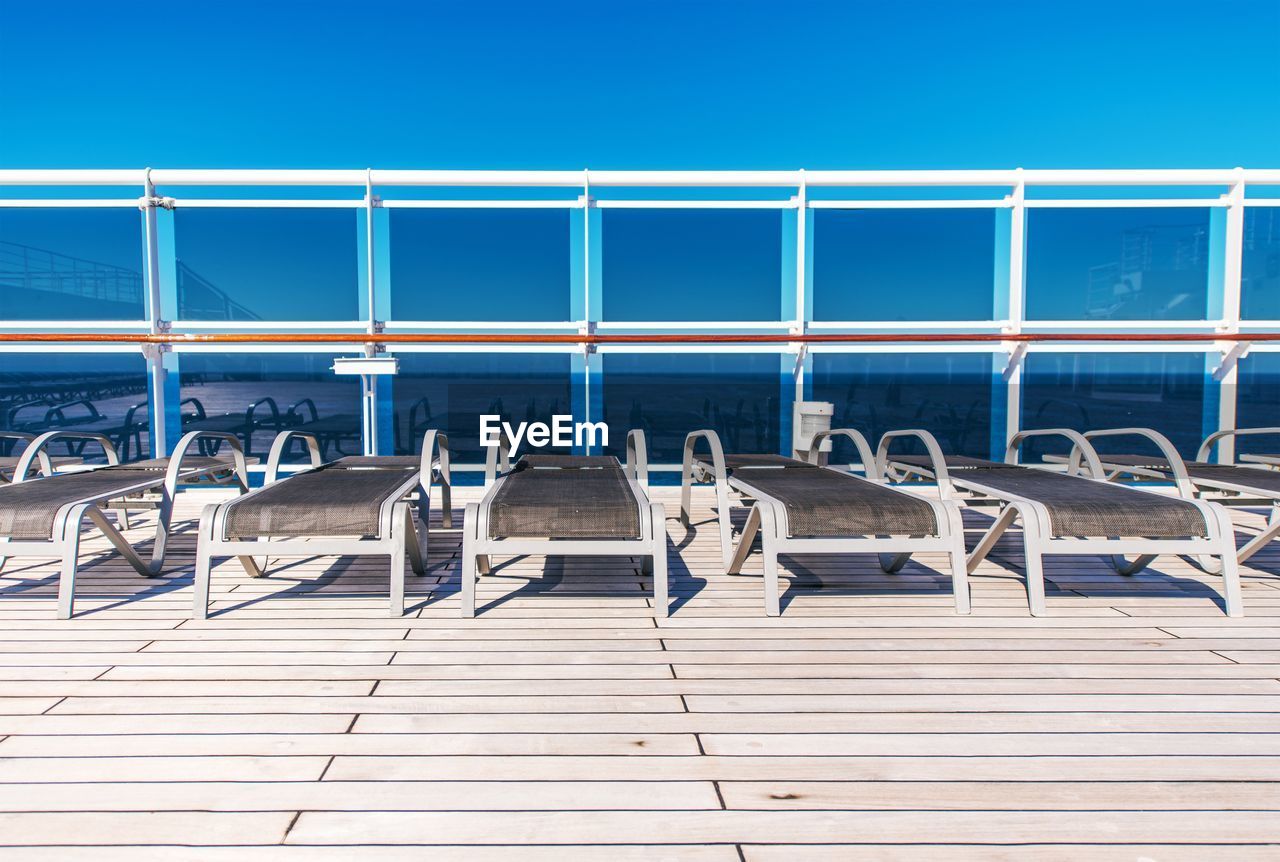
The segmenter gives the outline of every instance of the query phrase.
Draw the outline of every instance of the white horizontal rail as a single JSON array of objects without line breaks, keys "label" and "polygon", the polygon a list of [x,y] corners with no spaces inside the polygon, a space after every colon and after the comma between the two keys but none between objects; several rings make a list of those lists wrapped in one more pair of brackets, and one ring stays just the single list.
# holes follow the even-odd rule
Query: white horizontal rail
[{"label": "white horizontal rail", "polygon": [[807,205],[811,209],[827,209],[848,210],[871,209],[959,209],[1008,208],[1014,206],[1009,199],[981,199],[979,200],[810,200]]},{"label": "white horizontal rail", "polygon": [[644,200],[601,199],[594,201],[594,207],[602,209],[740,209],[797,209],[798,203],[793,200]]},{"label": "white horizontal rail", "polygon": [[447,209],[580,209],[584,207],[584,202],[576,199],[554,200],[428,200],[406,199],[383,199],[379,205],[384,208]]},{"label": "white horizontal rail", "polygon": [[0,208],[140,208],[140,202],[138,198],[117,199],[99,198],[64,199],[45,198],[47,199],[0,199]]},{"label": "white horizontal rail", "polygon": [[[1070,186],[1231,185],[1239,182],[1280,185],[1280,169],[1236,169],[1074,170],[916,170],[642,171],[608,170],[529,171],[348,169],[344,170],[222,170],[150,169],[150,181],[157,186],[367,186],[462,186],[562,187],[601,186],[699,187],[898,186],[1013,186],[1017,184]],[[141,186],[148,180],[147,168],[121,170],[78,170],[18,169],[0,170],[0,186],[34,185]]]},{"label": "white horizontal rail", "polygon": [[1116,198],[1112,199],[1025,199],[1024,206],[1028,208],[1185,208],[1228,207],[1230,202],[1220,198],[1160,199],[1131,199]]},{"label": "white horizontal rail", "polygon": [[178,208],[250,208],[295,209],[355,208],[364,209],[367,205],[363,199],[218,199],[178,198],[173,200],[173,205]]}]

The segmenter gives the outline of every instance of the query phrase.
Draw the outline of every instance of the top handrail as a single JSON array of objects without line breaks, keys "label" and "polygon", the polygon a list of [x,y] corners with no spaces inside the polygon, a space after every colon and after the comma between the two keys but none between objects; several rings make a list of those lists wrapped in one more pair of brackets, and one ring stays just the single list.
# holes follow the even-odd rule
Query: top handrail
[{"label": "top handrail", "polygon": [[765,187],[834,186],[1014,186],[1019,184],[1060,186],[1231,185],[1240,182],[1280,185],[1280,169],[1025,169],[963,170],[448,170],[325,169],[197,169],[137,168],[118,170],[22,169],[0,170],[0,185],[29,185],[118,186],[141,185],[208,186],[442,186],[608,187],[613,186],[705,187],[728,186]]}]

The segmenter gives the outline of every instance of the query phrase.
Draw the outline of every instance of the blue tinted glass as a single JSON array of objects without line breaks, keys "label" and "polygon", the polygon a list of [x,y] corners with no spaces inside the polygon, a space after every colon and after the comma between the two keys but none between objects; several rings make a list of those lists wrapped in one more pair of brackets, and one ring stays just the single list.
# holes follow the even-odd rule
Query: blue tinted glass
[{"label": "blue tinted glass", "polygon": [[[738,354],[712,355],[606,354],[603,358],[603,416],[610,429],[609,453],[624,456],[626,432],[635,428],[644,429],[651,463],[681,463],[685,436],[691,431],[709,428],[717,431],[727,453],[779,453],[781,445],[782,377],[778,355]],[[790,387],[791,374],[785,376]]]},{"label": "blue tinted glass", "polygon": [[[1254,353],[1241,360],[1238,373],[1237,428],[1280,427],[1280,353]],[[1275,453],[1280,452],[1280,435],[1257,435],[1240,438],[1236,443],[1236,452]]]},{"label": "blue tinted glass", "polygon": [[603,319],[610,321],[735,321],[778,320],[781,314],[781,214],[774,210],[694,210],[607,209],[602,211],[603,286]]},{"label": "blue tinted glass", "polygon": [[814,287],[813,314],[816,320],[991,320],[994,304],[994,236],[995,214],[994,209],[951,209],[917,210],[872,209],[868,210],[818,210],[814,211],[813,270]]},{"label": "blue tinted glass", "polygon": [[573,414],[570,356],[562,354],[456,354],[400,353],[400,370],[392,382],[396,453],[419,453],[424,432],[431,429],[447,432],[452,459],[459,463],[483,464],[486,455],[479,442],[479,423],[481,414],[499,415],[505,422],[551,422],[554,414]]},{"label": "blue tinted glass", "polygon": [[[34,433],[61,429],[96,432],[110,437],[122,461],[150,457],[148,396],[145,360],[141,354],[96,354],[70,353],[6,354],[0,360],[0,419],[4,430]],[[82,441],[53,442],[54,456],[79,455],[90,461],[101,461],[101,451],[94,443],[82,448]],[[9,454],[11,444],[0,440],[0,454]]]},{"label": "blue tinted glass", "polygon": [[[1200,354],[1031,354],[1026,358],[1022,388],[1022,429],[1068,428],[1080,431],[1138,426],[1155,429],[1169,438],[1185,456],[1193,456],[1202,438],[1206,358]],[[1132,451],[1143,442],[1130,438],[1097,441],[1098,451]],[[1070,444],[1056,440],[1030,443],[1024,448],[1024,455],[1047,452],[1065,452]]]},{"label": "blue tinted glass", "polygon": [[56,209],[0,208],[0,319],[21,320],[140,320],[145,318],[141,217],[135,208]]},{"label": "blue tinted glass", "polygon": [[293,209],[179,209],[174,213],[177,266],[178,318],[193,320],[351,320],[359,318],[360,277],[358,272],[357,219],[352,210]]},{"label": "blue tinted glass", "polygon": [[524,209],[394,209],[390,211],[392,293],[392,318],[398,320],[458,320],[563,321],[570,319],[569,210]]},{"label": "blue tinted glass", "polygon": [[1152,319],[1203,319],[1207,313],[1210,220],[1208,208],[1041,208],[1028,211],[1026,271],[1027,318],[1037,320],[1100,319],[1123,320]]},{"label": "blue tinted glass", "polygon": [[[330,354],[302,354],[182,353],[180,359],[182,431],[207,430],[237,434],[248,453],[265,459],[276,432],[291,428],[316,435],[325,459],[362,452],[359,378],[336,376],[331,369],[333,358]],[[305,454],[300,443],[292,449],[297,458]]]},{"label": "blue tinted glass", "polygon": [[[834,403],[833,427],[860,430],[874,449],[881,434],[889,430],[919,428],[933,432],[945,452],[982,457],[989,455],[992,412],[993,362],[989,354],[817,354],[813,355],[812,398]],[[850,463],[857,460],[849,443],[839,442],[830,460],[837,463]],[[893,451],[909,452],[914,444],[902,440]]]},{"label": "blue tinted glass", "polygon": [[1264,207],[1247,207],[1244,216],[1244,238],[1241,275],[1242,303],[1242,317],[1248,319],[1280,319],[1280,208]]}]

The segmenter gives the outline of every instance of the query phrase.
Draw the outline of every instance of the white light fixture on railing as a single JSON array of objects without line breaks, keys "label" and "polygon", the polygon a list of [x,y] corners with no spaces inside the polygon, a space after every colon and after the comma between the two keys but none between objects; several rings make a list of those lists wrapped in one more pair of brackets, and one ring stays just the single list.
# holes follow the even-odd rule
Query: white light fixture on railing
[{"label": "white light fixture on railing", "polygon": [[336,375],[359,375],[362,383],[362,397],[366,405],[362,412],[362,424],[365,454],[374,455],[378,453],[378,444],[376,398],[376,377],[397,374],[399,365],[397,356],[375,356],[334,357],[332,369]]}]

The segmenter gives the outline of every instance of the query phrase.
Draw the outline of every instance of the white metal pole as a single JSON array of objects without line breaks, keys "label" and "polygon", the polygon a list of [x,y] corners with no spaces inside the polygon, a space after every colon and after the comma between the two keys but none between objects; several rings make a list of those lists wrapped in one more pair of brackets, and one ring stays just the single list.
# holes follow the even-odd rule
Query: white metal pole
[{"label": "white metal pole", "polygon": [[[373,192],[372,169],[367,169],[366,174],[365,206],[366,222],[366,263],[367,331],[371,337],[377,334],[378,327],[376,317],[376,259],[374,220],[375,214],[375,200]],[[364,445],[365,455],[378,455],[377,378],[372,375],[362,375],[363,403]],[[365,355],[371,357],[376,355],[375,345],[371,342],[365,345]]]},{"label": "white metal pole", "polygon": [[[1227,196],[1228,205],[1225,220],[1224,264],[1223,273],[1222,330],[1228,333],[1238,333],[1240,329],[1245,182],[1243,168],[1235,168],[1236,180],[1231,186]],[[1224,352],[1224,372],[1218,381],[1218,430],[1235,428],[1237,420],[1237,399],[1238,365],[1237,356]],[[1231,463],[1234,459],[1234,438],[1228,437],[1218,443],[1218,463]]]},{"label": "white metal pole", "polygon": [[[144,174],[144,192],[142,206],[144,219],[146,266],[148,332],[157,335],[162,329],[162,319],[158,230],[156,206],[157,198],[149,167]],[[166,372],[163,359],[164,345],[155,344],[147,347],[144,352],[151,381],[150,387],[152,448],[156,457],[165,457],[168,453],[167,439]]]},{"label": "white metal pole", "polygon": [[806,282],[807,266],[807,215],[808,211],[807,190],[804,171],[800,169],[800,181],[796,195],[797,211],[795,306],[795,322],[792,332],[796,334],[803,334],[807,327],[806,303],[807,299],[807,286]]},{"label": "white metal pole", "polygon": [[[1025,236],[1025,186],[1022,167],[1016,170],[1017,179],[1011,194],[1009,285],[1008,305],[1009,331],[1014,334],[1022,332],[1025,315],[1025,283],[1024,260]],[[1006,389],[1006,419],[1005,438],[1006,444],[1020,429],[1021,417],[1023,353],[1014,347],[1008,355],[1008,366],[1003,376]]]}]

